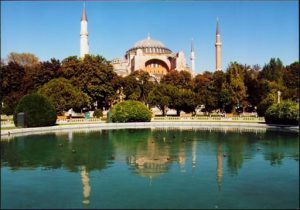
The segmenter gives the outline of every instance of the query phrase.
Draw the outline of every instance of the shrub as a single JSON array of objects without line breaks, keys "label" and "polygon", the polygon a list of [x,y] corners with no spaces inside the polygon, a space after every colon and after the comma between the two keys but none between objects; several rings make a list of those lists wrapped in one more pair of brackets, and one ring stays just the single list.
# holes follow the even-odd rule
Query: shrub
[{"label": "shrub", "polygon": [[266,123],[275,124],[281,124],[294,125],[298,125],[299,121],[299,104],[289,101],[283,101],[282,103],[278,104],[274,104],[268,108],[265,114],[265,117]]},{"label": "shrub", "polygon": [[99,118],[103,117],[103,113],[101,109],[96,109],[93,114],[93,117],[98,118]]},{"label": "shrub", "polygon": [[152,114],[150,110],[142,103],[138,101],[133,101],[129,100],[127,101],[121,102],[116,105],[112,108],[112,121],[115,122],[149,122],[151,119]]},{"label": "shrub", "polygon": [[268,108],[277,101],[276,100],[276,99],[274,95],[272,94],[268,94],[266,98],[261,101],[261,102],[257,107],[257,112],[258,116],[262,117],[265,116],[265,113]]},{"label": "shrub", "polygon": [[14,118],[13,116],[14,123],[17,127],[17,114],[21,112],[25,113],[25,127],[31,127],[50,126],[55,124],[57,116],[56,115],[56,111],[54,106],[47,97],[44,96],[36,93],[33,94],[25,95],[20,101],[18,104],[14,113]]}]

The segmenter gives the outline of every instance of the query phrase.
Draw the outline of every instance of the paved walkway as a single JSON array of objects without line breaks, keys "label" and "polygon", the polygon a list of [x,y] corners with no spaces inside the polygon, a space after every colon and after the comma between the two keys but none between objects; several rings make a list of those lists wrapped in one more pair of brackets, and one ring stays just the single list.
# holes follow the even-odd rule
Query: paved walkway
[{"label": "paved walkway", "polygon": [[241,128],[264,129],[280,129],[288,131],[294,131],[299,132],[299,126],[272,125],[268,125],[264,123],[259,123],[237,122],[138,122],[136,123],[101,123],[79,124],[75,124],[50,126],[46,127],[24,128],[20,128],[1,130],[1,138],[23,135],[42,133],[58,131],[65,131],[83,129],[115,129],[138,128],[177,128],[175,127],[182,128],[208,128],[212,127],[214,128],[218,127],[225,128],[234,128],[232,127]]}]

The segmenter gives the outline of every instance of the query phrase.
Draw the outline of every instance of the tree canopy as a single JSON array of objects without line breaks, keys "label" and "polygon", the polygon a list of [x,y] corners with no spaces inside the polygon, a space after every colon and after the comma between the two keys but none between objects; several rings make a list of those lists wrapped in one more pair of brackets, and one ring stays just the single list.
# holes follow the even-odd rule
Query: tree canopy
[{"label": "tree canopy", "polygon": [[73,86],[70,81],[64,78],[57,78],[59,79],[54,79],[45,84],[40,88],[38,92],[43,95],[49,98],[49,99],[53,104],[55,106],[57,114],[62,114],[63,112],[69,110],[71,107],[75,110],[79,110],[79,112],[82,108],[90,106],[89,105],[89,97],[85,93],[78,89]]},{"label": "tree canopy", "polygon": [[193,77],[186,71],[171,71],[164,75],[159,83],[146,72],[142,71],[135,71],[123,78],[119,77],[114,71],[110,62],[100,55],[86,55],[83,59],[76,56],[69,56],[61,61],[53,58],[48,61],[39,61],[35,55],[28,53],[11,53],[6,60],[1,62],[1,101],[1,111],[6,114],[12,114],[19,100],[25,95],[39,91],[51,98],[56,105],[58,114],[71,107],[79,110],[84,107],[88,106],[92,109],[108,109],[119,100],[120,93],[125,94],[125,100],[137,100],[149,106],[157,106],[165,116],[167,108],[176,110],[179,115],[181,111],[194,113],[197,108],[204,107],[203,111],[210,112],[214,110],[226,110],[226,112],[234,112],[239,108],[245,110],[253,111],[257,108],[262,116],[271,104],[277,100],[277,92],[281,91],[283,100],[299,101],[299,61],[284,66],[280,59],[271,58],[269,62],[261,68],[257,65],[251,66],[234,62],[230,63],[224,72],[220,71],[212,72],[206,71]]}]

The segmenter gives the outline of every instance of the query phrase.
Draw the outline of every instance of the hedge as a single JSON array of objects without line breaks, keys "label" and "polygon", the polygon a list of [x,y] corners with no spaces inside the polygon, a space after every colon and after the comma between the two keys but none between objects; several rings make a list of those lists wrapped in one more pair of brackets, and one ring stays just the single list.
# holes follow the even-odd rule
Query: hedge
[{"label": "hedge", "polygon": [[103,117],[103,113],[101,109],[95,109],[94,113],[93,114],[94,119],[95,118],[99,118]]},{"label": "hedge", "polygon": [[25,95],[20,101],[17,106],[13,117],[14,123],[17,127],[17,114],[21,112],[23,112],[25,116],[25,122],[24,126],[27,127],[51,126],[55,124],[57,119],[55,107],[54,106],[48,98],[42,95],[35,93],[33,94]]},{"label": "hedge", "polygon": [[116,105],[112,108],[112,121],[115,122],[149,122],[151,119],[152,113],[147,107],[147,106],[142,103],[138,101],[135,101],[130,100],[122,102],[121,102]]},{"label": "hedge", "polygon": [[298,125],[299,123],[299,105],[300,104],[289,101],[283,101],[282,103],[278,104],[274,104],[270,106],[267,110],[265,114],[265,119],[266,123],[273,124],[277,124],[294,125]]}]

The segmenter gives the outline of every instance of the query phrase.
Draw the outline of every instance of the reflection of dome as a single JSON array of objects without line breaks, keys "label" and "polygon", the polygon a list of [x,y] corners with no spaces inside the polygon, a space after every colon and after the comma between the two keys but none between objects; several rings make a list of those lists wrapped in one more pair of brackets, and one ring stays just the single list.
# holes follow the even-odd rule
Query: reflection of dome
[{"label": "reflection of dome", "polygon": [[142,49],[143,52],[149,54],[169,54],[173,52],[170,50],[161,42],[153,39],[148,35],[148,37],[135,43],[133,47],[132,48],[128,50],[126,54],[131,53],[135,53],[137,49]]},{"label": "reflection of dome", "polygon": [[132,169],[134,169],[135,173],[142,176],[146,177],[150,177],[154,178],[159,176],[167,172],[168,168],[168,163],[167,156],[158,156],[158,157],[154,159],[155,158],[143,157],[132,156],[128,157],[128,162],[132,167],[133,165]]},{"label": "reflection of dome", "polygon": [[160,176],[168,171],[168,168],[166,164],[145,164],[142,166],[137,166],[135,169],[137,174],[140,174],[138,175],[151,178],[155,178]]}]

